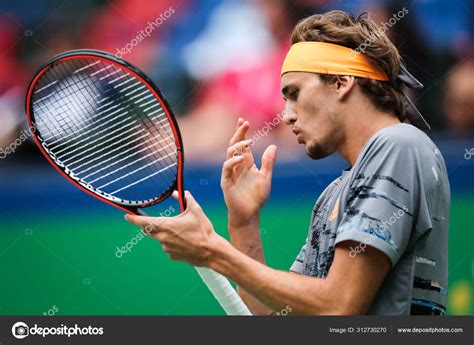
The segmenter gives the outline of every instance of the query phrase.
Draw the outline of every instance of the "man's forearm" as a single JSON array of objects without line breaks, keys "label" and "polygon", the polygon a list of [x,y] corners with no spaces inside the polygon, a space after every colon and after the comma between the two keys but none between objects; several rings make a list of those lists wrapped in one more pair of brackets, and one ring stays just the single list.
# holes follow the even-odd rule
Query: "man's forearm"
[{"label": "man's forearm", "polygon": [[233,246],[242,252],[260,263],[265,264],[265,258],[262,244],[261,239],[260,228],[259,230],[260,222],[260,218],[258,214],[251,222],[244,224],[234,225],[229,216],[229,220],[228,230],[230,237],[230,241]]},{"label": "man's forearm", "polygon": [[221,237],[211,249],[212,254],[209,267],[234,281],[248,293],[272,310],[279,311],[289,306],[294,314],[306,314],[310,315],[323,314],[341,314],[340,303],[334,296],[334,289],[330,289],[325,279],[304,276],[294,273],[275,270],[253,259],[239,251]]},{"label": "man's forearm", "polygon": [[[258,215],[252,222],[243,226],[233,226],[230,221],[228,231],[229,231],[231,244],[237,249],[260,263],[265,264],[265,258],[261,238],[259,226],[260,222]],[[238,293],[254,315],[267,315],[272,313],[272,310],[266,306],[240,286],[238,286]]]}]

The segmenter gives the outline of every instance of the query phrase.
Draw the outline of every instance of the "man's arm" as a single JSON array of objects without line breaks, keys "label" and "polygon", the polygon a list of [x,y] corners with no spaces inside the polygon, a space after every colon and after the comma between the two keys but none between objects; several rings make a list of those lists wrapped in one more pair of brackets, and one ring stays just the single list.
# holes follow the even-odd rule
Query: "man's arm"
[{"label": "man's arm", "polygon": [[235,282],[259,301],[273,310],[281,310],[289,305],[293,314],[316,315],[346,315],[365,314],[370,306],[384,279],[391,267],[390,261],[386,255],[376,249],[367,246],[366,251],[353,257],[349,255],[351,246],[357,246],[358,242],[346,241],[341,243],[336,246],[334,261],[329,271],[327,278],[323,279],[299,275],[292,272],[277,271],[254,260],[237,250],[225,240],[220,240],[213,246],[209,267],[219,272]]},{"label": "man's arm", "polygon": [[[260,233],[260,210],[268,198],[270,191],[272,170],[276,157],[276,146],[269,146],[262,157],[262,165],[260,170],[256,167],[253,156],[248,147],[253,144],[252,140],[245,140],[245,136],[251,125],[246,121],[239,119],[236,126],[236,130],[230,141],[222,171],[221,185],[228,212],[228,229],[232,245],[243,253],[265,265],[265,260]],[[273,311],[264,305],[239,286],[238,292],[253,314],[269,314]]]},{"label": "man's arm", "polygon": [[[229,223],[229,231],[231,244],[237,249],[246,255],[258,262],[265,265],[266,264],[259,228],[260,221],[258,216],[252,222],[245,226],[233,226]],[[255,315],[267,315],[272,314],[273,310],[262,303],[239,285],[237,287],[238,293],[250,310]]]},{"label": "man's arm", "polygon": [[[293,313],[313,315],[318,314],[346,315],[366,313],[392,264],[387,256],[377,249],[367,246],[363,252],[351,257],[350,247],[357,246],[358,242],[344,241],[336,246],[334,259],[327,277],[323,279],[299,275],[292,272],[285,272],[272,269],[243,253],[215,232],[211,223],[190,193],[186,191],[187,209],[176,217],[150,217],[126,215],[127,221],[142,227],[152,224],[154,229],[148,234],[162,243],[163,250],[174,260],[184,261],[196,266],[210,267],[233,280],[254,298],[271,310],[277,311],[290,307]],[[172,194],[177,198],[177,193]]]}]

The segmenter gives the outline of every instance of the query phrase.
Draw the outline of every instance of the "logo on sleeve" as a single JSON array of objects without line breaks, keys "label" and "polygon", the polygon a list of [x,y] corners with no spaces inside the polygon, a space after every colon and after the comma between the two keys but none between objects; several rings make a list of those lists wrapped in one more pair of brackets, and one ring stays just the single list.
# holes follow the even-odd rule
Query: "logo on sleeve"
[{"label": "logo on sleeve", "polygon": [[339,210],[339,198],[336,202],[336,203],[329,217],[329,221],[334,221],[337,217]]}]

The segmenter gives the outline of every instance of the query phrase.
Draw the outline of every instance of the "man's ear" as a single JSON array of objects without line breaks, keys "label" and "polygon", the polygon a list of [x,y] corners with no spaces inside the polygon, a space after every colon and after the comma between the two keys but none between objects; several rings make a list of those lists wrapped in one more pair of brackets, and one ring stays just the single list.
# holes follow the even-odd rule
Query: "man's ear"
[{"label": "man's ear", "polygon": [[355,86],[356,82],[356,78],[353,76],[348,76],[340,75],[342,76],[337,76],[337,79],[335,85],[336,85],[336,89],[335,90],[338,94],[338,99],[341,100],[346,97],[349,93]]}]

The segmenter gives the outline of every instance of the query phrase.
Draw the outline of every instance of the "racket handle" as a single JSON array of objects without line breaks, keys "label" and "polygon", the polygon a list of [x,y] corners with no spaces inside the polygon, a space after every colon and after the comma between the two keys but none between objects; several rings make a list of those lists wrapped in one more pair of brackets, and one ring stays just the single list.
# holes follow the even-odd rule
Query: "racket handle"
[{"label": "racket handle", "polygon": [[202,267],[195,267],[200,276],[221,306],[228,315],[252,315],[250,311],[227,279],[220,274],[210,269]]},{"label": "racket handle", "polygon": [[[221,306],[228,315],[252,315],[250,311],[227,279],[220,274],[210,269],[202,267],[195,267],[198,273]],[[142,209],[138,208],[132,211],[142,216],[149,216]],[[185,200],[183,196],[182,200]],[[182,206],[185,203],[181,203]]]}]

